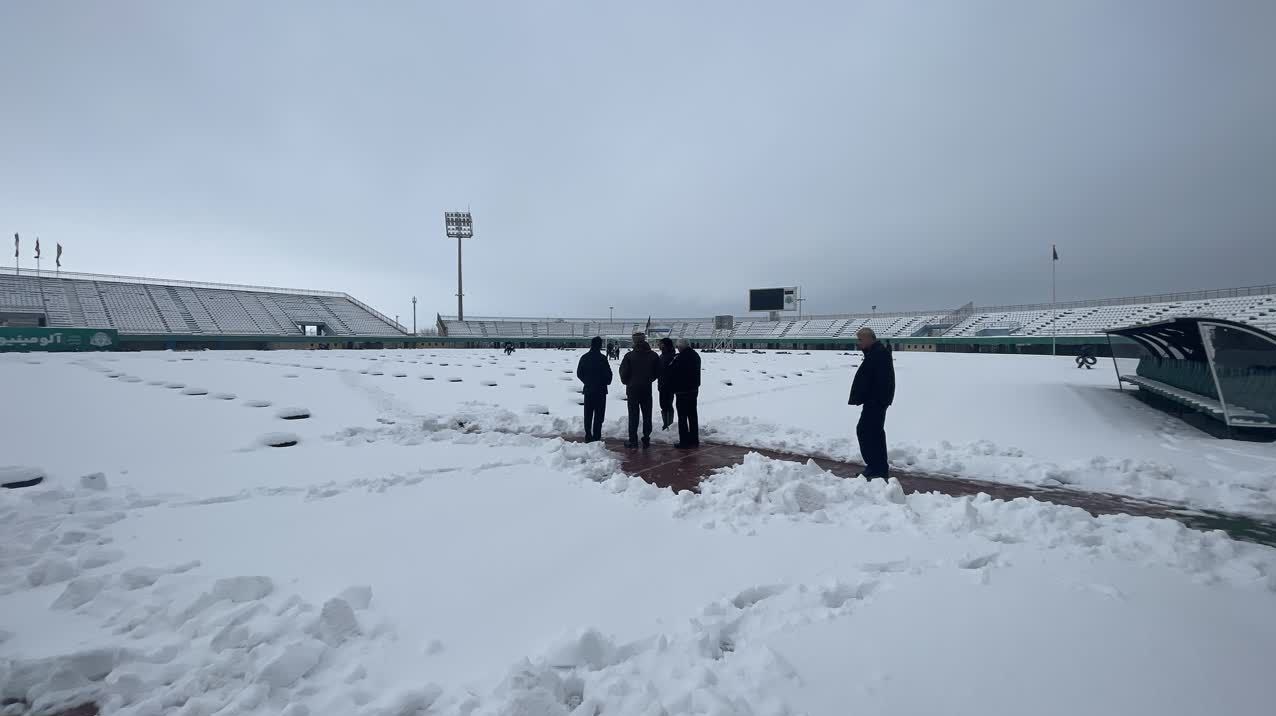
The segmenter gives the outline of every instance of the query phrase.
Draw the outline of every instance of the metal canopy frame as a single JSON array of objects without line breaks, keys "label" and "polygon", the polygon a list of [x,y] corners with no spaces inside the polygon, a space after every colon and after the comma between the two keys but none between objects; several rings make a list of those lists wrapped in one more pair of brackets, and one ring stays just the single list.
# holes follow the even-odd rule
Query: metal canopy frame
[{"label": "metal canopy frame", "polygon": [[[1180,317],[1162,321],[1125,327],[1106,331],[1110,348],[1113,334],[1135,341],[1152,355],[1160,359],[1181,360],[1207,364],[1223,414],[1224,423],[1229,430],[1233,427],[1232,412],[1218,375],[1212,335],[1207,333],[1208,327],[1222,327],[1247,333],[1266,341],[1276,347],[1276,336],[1250,325],[1231,320],[1203,317]],[[1113,352],[1113,361],[1118,380],[1118,387],[1122,389],[1119,366]],[[1236,427],[1253,427],[1247,424]]]}]

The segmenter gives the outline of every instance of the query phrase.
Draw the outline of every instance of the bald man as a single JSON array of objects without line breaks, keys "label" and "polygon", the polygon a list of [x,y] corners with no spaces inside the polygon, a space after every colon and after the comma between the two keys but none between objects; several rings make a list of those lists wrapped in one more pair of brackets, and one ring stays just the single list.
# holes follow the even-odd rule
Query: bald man
[{"label": "bald man", "polygon": [[889,476],[886,441],[884,426],[887,408],[892,404],[895,390],[895,379],[891,352],[877,338],[873,329],[863,327],[856,334],[859,346],[865,355],[854,377],[848,404],[862,406],[860,417],[856,430],[861,453],[865,464],[864,477],[885,479]]}]

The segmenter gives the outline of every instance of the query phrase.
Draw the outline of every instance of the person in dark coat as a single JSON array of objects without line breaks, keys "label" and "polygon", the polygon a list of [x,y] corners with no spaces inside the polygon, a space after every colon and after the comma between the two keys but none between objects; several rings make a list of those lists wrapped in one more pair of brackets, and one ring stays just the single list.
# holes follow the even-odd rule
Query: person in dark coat
[{"label": "person in dark coat", "polygon": [[854,377],[848,404],[863,406],[856,430],[861,453],[866,466],[863,475],[867,478],[887,478],[889,474],[884,426],[887,409],[893,402],[895,391],[895,379],[892,354],[889,349],[878,341],[873,330],[866,327],[857,331],[857,338],[864,357]]},{"label": "person in dark coat", "polygon": [[606,404],[607,386],[612,383],[613,375],[608,359],[602,353],[602,337],[593,337],[590,350],[581,357],[578,363],[577,376],[583,385],[584,407],[584,426],[586,443],[601,440],[601,429],[604,421]]},{"label": "person in dark coat", "polygon": [[632,449],[638,447],[638,428],[640,411],[642,419],[642,445],[645,449],[650,443],[650,434],[652,430],[652,383],[660,378],[661,368],[659,356],[652,350],[643,333],[634,333],[633,338],[634,348],[623,357],[619,370],[621,381],[626,387],[627,395],[629,423],[629,439],[625,447]]},{"label": "person in dark coat", "polygon": [[672,377],[671,381],[674,392],[679,426],[679,441],[674,447],[681,449],[691,449],[699,446],[698,420],[698,393],[701,383],[701,358],[686,339],[679,338],[678,343],[678,353],[671,365]]},{"label": "person in dark coat", "polygon": [[662,422],[662,430],[667,430],[674,420],[674,408],[675,392],[671,383],[670,365],[677,355],[675,351],[673,342],[670,338],[666,337],[659,340],[660,350],[661,375],[658,380],[657,385],[659,392],[659,400]]}]

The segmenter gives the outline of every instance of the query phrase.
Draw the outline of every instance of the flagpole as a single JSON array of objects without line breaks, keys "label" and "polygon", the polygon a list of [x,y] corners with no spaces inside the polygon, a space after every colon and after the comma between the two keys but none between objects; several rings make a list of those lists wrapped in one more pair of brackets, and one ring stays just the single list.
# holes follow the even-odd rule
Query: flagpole
[{"label": "flagpole", "polygon": [[1057,250],[1052,244],[1052,258],[1051,262],[1052,270],[1052,315],[1054,319],[1052,322],[1052,356],[1057,356],[1057,302],[1056,279]]},{"label": "flagpole", "polygon": [[41,259],[38,253],[36,256],[37,266],[37,271],[36,276],[42,303],[42,309],[44,316],[44,325],[48,327],[48,313],[47,302],[41,278]]}]

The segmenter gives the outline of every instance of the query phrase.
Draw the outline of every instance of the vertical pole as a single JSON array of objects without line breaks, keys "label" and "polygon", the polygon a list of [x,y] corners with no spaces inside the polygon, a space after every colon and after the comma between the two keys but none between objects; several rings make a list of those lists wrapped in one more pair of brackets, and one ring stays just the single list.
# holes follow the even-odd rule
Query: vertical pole
[{"label": "vertical pole", "polygon": [[417,301],[415,295],[412,300],[413,308],[413,331],[414,337],[417,333],[417,324],[416,307]]},{"label": "vertical pole", "polygon": [[44,315],[45,326],[48,327],[48,315],[47,302],[41,278],[41,260],[37,255],[37,269],[36,276],[41,298],[42,306],[42,311]]},{"label": "vertical pole", "polygon": [[1231,426],[1230,411],[1218,378],[1215,361],[1215,353],[1212,332],[1207,332],[1204,322],[1198,322],[1197,326],[1206,355],[1206,359],[1216,390],[1223,414],[1225,424],[1228,430],[1230,438]]},{"label": "vertical pole", "polygon": [[1052,315],[1054,319],[1052,322],[1052,356],[1057,355],[1056,340],[1057,342],[1057,313],[1056,268],[1057,260],[1054,259],[1054,250],[1052,245],[1052,256],[1051,260],[1052,272]]},{"label": "vertical pole", "polygon": [[1115,354],[1115,350],[1112,341],[1112,335],[1107,333],[1107,339],[1111,356],[1118,382],[1118,389],[1123,392],[1123,389],[1119,367]]},{"label": "vertical pole", "polygon": [[462,249],[461,245],[462,239],[458,234],[458,291],[457,295],[458,299],[458,321],[464,321],[463,306],[462,260]]}]

